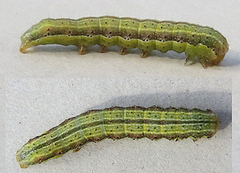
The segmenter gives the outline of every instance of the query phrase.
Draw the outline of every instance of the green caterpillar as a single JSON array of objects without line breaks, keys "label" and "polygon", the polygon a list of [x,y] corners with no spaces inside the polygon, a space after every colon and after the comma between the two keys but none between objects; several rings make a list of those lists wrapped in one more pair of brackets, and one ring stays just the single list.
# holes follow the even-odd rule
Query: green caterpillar
[{"label": "green caterpillar", "polygon": [[134,106],[125,108],[119,107],[113,107],[102,110],[91,110],[72,118],[66,120],[58,126],[55,127],[46,132],[41,135],[29,140],[16,154],[16,159],[19,163],[21,168],[26,168],[30,165],[44,162],[50,159],[59,157],[70,150],[78,151],[83,145],[89,142],[102,140],[106,138],[119,139],[126,137],[129,137],[135,139],[146,137],[153,140],[163,138],[176,140],[191,137],[195,142],[198,138],[205,137],[210,138],[217,132],[219,123],[217,116],[210,110],[188,109],[181,108],[177,109],[172,107],[164,109],[164,108],[154,106],[152,107],[146,108]]},{"label": "green caterpillar", "polygon": [[219,64],[223,59],[229,48],[226,38],[220,33],[212,28],[183,22],[162,21],[150,20],[143,20],[131,18],[121,18],[110,16],[104,16],[100,17],[89,17],[76,20],[70,19],[44,19],[37,24],[32,26],[29,30],[25,32],[21,38],[22,43],[20,49],[21,53],[25,53],[27,48],[34,46],[50,44],[75,45],[79,48],[79,54],[85,54],[85,48],[97,44],[101,47],[101,52],[105,52],[106,47],[117,45],[121,48],[120,54],[125,54],[127,49],[132,48],[139,48],[142,52],[141,57],[146,57],[150,54],[152,50],[158,50],[164,53],[170,50],[180,53],[185,52],[186,56],[186,64],[189,60],[193,60],[197,56],[200,62],[204,68]]}]

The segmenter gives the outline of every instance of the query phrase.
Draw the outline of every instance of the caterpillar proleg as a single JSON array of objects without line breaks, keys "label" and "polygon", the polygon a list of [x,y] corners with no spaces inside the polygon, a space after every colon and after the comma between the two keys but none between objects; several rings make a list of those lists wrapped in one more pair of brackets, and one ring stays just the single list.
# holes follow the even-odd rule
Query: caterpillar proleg
[{"label": "caterpillar proleg", "polygon": [[213,66],[219,64],[223,59],[229,48],[226,38],[219,32],[210,27],[197,25],[184,22],[163,21],[151,20],[147,19],[143,20],[132,18],[121,18],[110,16],[103,16],[101,17],[91,17],[81,18],[76,20],[72,19],[44,19],[37,24],[34,25],[22,35],[20,51],[25,54],[27,48],[34,46],[50,44],[71,45],[77,46],[81,55],[85,54],[85,48],[98,44],[101,48],[100,52],[105,52],[105,48],[108,47],[118,45],[120,48],[120,54],[125,54],[127,49],[136,48],[136,47],[142,51],[141,57],[145,57],[149,56],[152,50],[158,50],[163,53],[172,50],[180,53],[185,52],[187,57],[186,62],[194,60],[196,55],[203,67]]}]

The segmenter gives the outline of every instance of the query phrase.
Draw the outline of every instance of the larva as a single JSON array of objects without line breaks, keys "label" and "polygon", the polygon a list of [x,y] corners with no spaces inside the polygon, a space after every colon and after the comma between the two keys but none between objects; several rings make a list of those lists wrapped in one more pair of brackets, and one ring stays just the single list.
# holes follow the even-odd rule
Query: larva
[{"label": "larva", "polygon": [[27,48],[34,46],[50,44],[75,45],[79,48],[79,54],[85,54],[85,48],[97,44],[101,47],[100,52],[105,52],[106,47],[117,45],[121,48],[120,54],[125,54],[127,49],[138,47],[142,52],[141,57],[147,57],[152,50],[158,50],[164,53],[170,50],[180,53],[185,52],[186,56],[186,64],[189,60],[193,60],[197,56],[200,62],[204,68],[219,64],[223,59],[229,48],[226,38],[220,33],[212,28],[184,22],[163,21],[151,20],[143,20],[131,18],[121,18],[110,16],[103,16],[101,17],[89,17],[76,20],[70,19],[44,19],[37,24],[33,26],[22,35],[20,51],[25,54]]},{"label": "larva", "polygon": [[191,137],[195,142],[198,138],[205,137],[210,138],[217,132],[219,123],[218,119],[215,113],[210,110],[188,109],[180,108],[178,109],[171,107],[165,109],[160,107],[153,106],[153,107],[146,108],[135,106],[126,108],[120,107],[113,107],[102,110],[91,110],[72,118],[67,119],[58,126],[55,127],[46,132],[41,135],[29,140],[16,154],[16,159],[19,163],[21,168],[26,168],[30,165],[44,162],[50,159],[59,157],[70,150],[77,151],[85,144],[89,142],[102,140],[106,138],[119,139],[126,137],[129,137],[135,139],[146,137],[150,139],[156,139],[165,138],[170,140],[173,139],[181,139]]}]

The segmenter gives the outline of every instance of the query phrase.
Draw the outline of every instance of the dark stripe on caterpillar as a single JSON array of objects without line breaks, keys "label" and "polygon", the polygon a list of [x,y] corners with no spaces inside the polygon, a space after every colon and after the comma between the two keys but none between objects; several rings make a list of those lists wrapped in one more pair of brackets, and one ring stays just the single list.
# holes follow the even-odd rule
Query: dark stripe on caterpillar
[{"label": "dark stripe on caterpillar", "polygon": [[25,53],[26,49],[33,46],[50,44],[75,45],[79,48],[79,54],[85,54],[86,47],[98,44],[101,48],[100,52],[105,52],[106,47],[117,45],[121,48],[120,54],[125,54],[127,49],[138,47],[142,52],[141,57],[146,57],[150,54],[152,50],[158,50],[164,53],[170,50],[180,53],[185,52],[187,57],[186,64],[189,60],[193,60],[197,56],[200,62],[204,68],[219,64],[223,59],[229,48],[226,38],[220,33],[212,28],[184,22],[163,21],[151,20],[143,20],[131,18],[121,18],[110,16],[103,16],[101,17],[89,17],[76,20],[72,19],[44,19],[37,24],[32,26],[29,30],[25,32],[21,38],[22,43],[20,49],[21,53]]},{"label": "dark stripe on caterpillar", "polygon": [[106,138],[119,139],[126,137],[129,137],[135,139],[146,137],[150,139],[156,139],[165,138],[170,140],[173,139],[181,139],[190,137],[194,140],[203,137],[211,138],[217,131],[219,122],[217,116],[210,110],[188,109],[181,108],[177,109],[172,107],[164,109],[159,107],[154,107],[146,108],[134,106],[126,108],[118,107],[114,107],[101,110],[92,110],[66,120],[58,126],[55,127],[46,132],[41,135],[29,140],[17,153],[16,158],[22,168],[25,168],[31,165],[44,162],[52,158],[56,158],[71,150],[77,151],[85,144],[92,141],[99,141]]}]

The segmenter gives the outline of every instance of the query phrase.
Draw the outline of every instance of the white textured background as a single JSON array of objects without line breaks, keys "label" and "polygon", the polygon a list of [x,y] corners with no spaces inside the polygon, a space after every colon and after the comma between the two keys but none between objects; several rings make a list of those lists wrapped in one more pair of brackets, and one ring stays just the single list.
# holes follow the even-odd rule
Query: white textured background
[{"label": "white textured background", "polygon": [[[19,80],[7,79],[6,84],[6,138],[7,172],[49,172],[80,172],[120,172],[157,172],[160,170],[163,172],[231,172],[231,158],[232,126],[231,122],[232,118],[232,107],[231,80],[225,79],[203,79],[191,78],[175,79],[161,78],[137,79],[133,78],[129,79],[92,79],[86,78],[84,79],[23,79]],[[149,107],[153,105],[161,106],[165,108],[171,106],[179,108],[179,107],[207,109],[211,109],[218,115],[220,122],[220,128],[217,134],[211,139],[200,139],[194,143],[191,139],[181,140],[176,142],[163,139],[156,141],[145,139],[138,140],[126,139],[114,141],[110,140],[105,140],[98,143],[89,143],[76,153],[69,152],[60,158],[51,160],[40,165],[30,166],[25,170],[21,169],[15,159],[15,154],[17,150],[31,138],[39,135],[69,118],[75,116],[88,110],[97,109],[102,109],[113,106],[133,106],[135,105]]]},{"label": "white textured background", "polygon": [[[240,158],[240,114],[239,116],[240,109],[239,105],[240,99],[240,79],[239,75],[240,67],[240,42],[239,37],[240,23],[238,22],[240,14],[240,2],[237,0],[221,1],[217,0],[203,0],[199,1],[185,0],[178,1],[172,0],[133,0],[129,1],[123,0],[100,0],[96,1],[90,0],[86,1],[80,0],[53,0],[49,1],[45,0],[26,0],[22,1],[16,0],[2,0],[0,3],[0,13],[1,17],[0,24],[0,112],[0,133],[1,140],[6,137],[4,128],[9,129],[9,126],[4,123],[9,121],[8,112],[5,108],[5,95],[6,83],[9,90],[10,87],[8,81],[14,82],[23,78],[55,78],[58,84],[64,78],[68,79],[73,78],[93,78],[96,80],[107,77],[120,78],[135,78],[147,80],[151,78],[158,78],[167,77],[172,79],[189,77],[196,78],[209,78],[210,82],[214,78],[225,78],[232,82],[233,114],[233,172],[240,172],[240,166],[239,162]],[[88,49],[89,53],[83,56],[79,56],[75,47],[71,46],[67,47],[57,46],[42,46],[31,49],[29,53],[23,54],[19,53],[20,39],[21,35],[34,24],[47,17],[56,18],[73,18],[75,19],[88,16],[101,16],[104,15],[110,15],[122,17],[134,17],[143,19],[150,18],[148,19],[183,21],[205,25],[215,28],[223,34],[227,39],[230,45],[230,49],[220,66],[203,69],[200,63],[192,65],[184,66],[186,55],[169,52],[164,54],[154,51],[151,57],[144,59],[139,57],[140,51],[136,50],[132,50],[128,55],[122,56],[118,55],[119,48],[115,47],[110,49],[110,52],[103,54],[98,53],[99,48],[96,46]],[[60,109],[59,105],[48,110],[50,114],[45,114],[45,118],[51,115],[51,112],[59,111],[60,115],[74,115],[86,110],[95,106],[103,106],[102,102],[93,104],[89,97],[83,97],[86,99],[84,108],[65,112],[60,110],[62,109],[70,109],[67,103]],[[0,155],[0,170],[6,170],[11,173],[10,169],[18,164],[12,160],[11,166],[7,164],[12,159],[9,154],[5,157],[5,148],[12,147],[5,144],[5,140],[0,141],[1,152]],[[90,165],[98,161],[102,166],[104,171],[108,170],[109,166],[101,157],[104,157],[104,151],[98,158],[87,164]],[[126,162],[128,166],[120,165],[122,172],[129,172],[128,170],[136,168],[134,165],[130,165],[131,156]],[[59,117],[51,120],[53,123],[47,127],[42,129],[43,131],[55,125],[56,121],[60,122],[64,119]],[[116,145],[115,142],[108,141],[103,144],[96,144],[106,148],[112,145]],[[130,93],[121,92],[129,99],[134,95],[135,89]],[[204,84],[202,89],[211,92],[212,90],[210,85]],[[31,137],[43,132],[38,129],[35,132],[31,130]],[[190,83],[186,83],[179,92],[185,92],[184,89],[189,87]],[[51,94],[51,88],[46,88],[45,94],[40,97]],[[61,93],[56,90],[56,98],[60,97]],[[160,170],[167,168],[171,171],[169,167],[162,165]],[[63,102],[60,98],[50,104],[54,104],[58,101]],[[71,153],[70,158],[67,163],[73,162]],[[19,114],[14,117],[19,118],[25,115]],[[37,109],[32,109],[28,107],[29,111],[31,110],[36,113]],[[130,146],[135,144],[136,141],[130,141]],[[150,145],[147,139],[144,147]],[[191,153],[187,153],[184,157],[190,157]],[[164,88],[163,93],[171,92]],[[91,152],[100,151],[94,148]],[[150,167],[154,172],[155,165]],[[65,167],[61,170],[65,170],[72,167]],[[53,170],[50,163],[48,169]],[[166,145],[176,145],[168,142]],[[79,158],[74,161],[79,164]],[[127,144],[123,139],[122,145]],[[197,164],[201,165],[202,158]],[[15,92],[22,92],[20,88]],[[27,119],[33,115],[29,113]],[[35,104],[33,100],[29,105]],[[13,110],[22,108],[14,107]],[[157,164],[162,164],[161,159]],[[208,162],[210,167],[213,162]],[[108,99],[113,101],[115,97]],[[223,140],[229,136],[223,136]],[[178,167],[182,170],[186,167]],[[21,139],[24,143],[26,139]],[[148,89],[151,91],[151,85]],[[182,104],[190,105],[184,102]],[[169,158],[169,164],[172,158]],[[104,93],[102,97],[106,97]],[[222,100],[226,99],[222,96]],[[189,148],[188,144],[185,148]],[[222,161],[220,159],[217,164]],[[19,136],[18,132],[15,134]],[[193,145],[191,141],[187,140]]]}]

